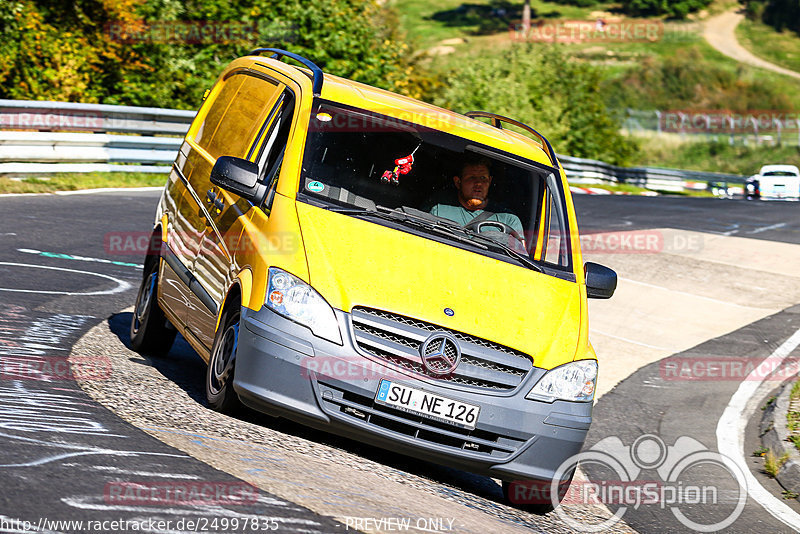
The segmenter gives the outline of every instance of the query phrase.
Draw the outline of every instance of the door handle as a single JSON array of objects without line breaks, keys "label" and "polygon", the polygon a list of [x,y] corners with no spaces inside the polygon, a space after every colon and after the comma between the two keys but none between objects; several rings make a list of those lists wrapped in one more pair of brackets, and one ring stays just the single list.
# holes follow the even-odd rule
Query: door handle
[{"label": "door handle", "polygon": [[220,211],[224,210],[224,202],[221,197],[216,194],[212,189],[208,190],[206,195],[206,199],[209,204],[213,204],[216,209]]}]

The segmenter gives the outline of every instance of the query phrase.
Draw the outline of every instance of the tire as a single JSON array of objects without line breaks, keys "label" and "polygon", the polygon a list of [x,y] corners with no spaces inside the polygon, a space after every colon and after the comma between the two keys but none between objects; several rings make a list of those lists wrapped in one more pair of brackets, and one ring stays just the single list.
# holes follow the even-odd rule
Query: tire
[{"label": "tire", "polygon": [[[529,489],[528,495],[536,495],[537,498],[529,499],[536,502],[519,502],[511,496],[512,486],[514,483],[504,480],[502,483],[503,497],[507,504],[521,510],[538,515],[543,515],[551,512],[555,509],[550,498],[550,481],[519,481],[520,484],[531,484],[530,488],[537,488],[532,491]],[[559,490],[560,494],[559,502],[567,492],[568,488],[572,481],[574,474],[574,469],[566,482],[562,482],[562,486]]]},{"label": "tire", "polygon": [[216,411],[230,414],[239,411],[242,406],[241,402],[233,388],[236,350],[238,343],[238,334],[240,322],[240,312],[238,304],[234,304],[223,312],[223,316],[213,344],[206,375],[206,396],[210,407]]},{"label": "tire", "polygon": [[168,322],[157,301],[157,292],[159,260],[157,257],[155,261],[146,262],[142,282],[137,297],[130,327],[130,343],[133,350],[140,353],[156,356],[162,356],[168,353],[173,344],[177,332]]}]

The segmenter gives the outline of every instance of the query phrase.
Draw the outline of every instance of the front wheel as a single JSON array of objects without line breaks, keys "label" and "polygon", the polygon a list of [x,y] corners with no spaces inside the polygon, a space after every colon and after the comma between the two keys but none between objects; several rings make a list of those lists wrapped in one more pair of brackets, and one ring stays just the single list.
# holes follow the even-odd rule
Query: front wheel
[{"label": "front wheel", "polygon": [[225,413],[231,413],[237,411],[241,406],[239,399],[233,388],[233,383],[236,351],[238,344],[238,337],[240,322],[240,312],[237,306],[225,310],[216,336],[213,345],[206,375],[206,394],[209,405],[214,410]]},{"label": "front wheel", "polygon": [[130,328],[130,338],[131,348],[136,352],[158,356],[162,356],[169,352],[176,336],[176,330],[169,325],[166,318],[157,301],[157,291],[159,260],[157,259],[146,264],[144,276],[137,297]]}]

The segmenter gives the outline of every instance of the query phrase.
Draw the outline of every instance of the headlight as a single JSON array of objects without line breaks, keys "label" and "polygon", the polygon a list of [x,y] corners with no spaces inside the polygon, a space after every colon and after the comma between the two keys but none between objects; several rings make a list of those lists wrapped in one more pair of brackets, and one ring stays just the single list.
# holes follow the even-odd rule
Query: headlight
[{"label": "headlight", "polygon": [[342,340],[337,321],[332,307],[325,301],[323,297],[310,286],[298,278],[278,268],[273,267],[269,268],[269,277],[265,304],[274,311],[290,319],[310,328],[315,335],[342,345]]},{"label": "headlight", "polygon": [[563,365],[548,371],[537,383],[525,397],[532,400],[541,400],[549,402],[559,399],[571,401],[591,401],[594,396],[598,368],[596,360],[580,360]]}]

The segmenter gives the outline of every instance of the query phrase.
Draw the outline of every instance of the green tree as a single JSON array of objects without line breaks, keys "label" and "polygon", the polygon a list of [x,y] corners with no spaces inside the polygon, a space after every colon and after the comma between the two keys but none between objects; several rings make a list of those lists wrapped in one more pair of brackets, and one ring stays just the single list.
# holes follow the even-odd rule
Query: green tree
[{"label": "green tree", "polygon": [[[327,72],[418,97],[426,80],[414,67],[411,51],[398,32],[394,12],[375,0],[328,0],[324,2],[253,0],[230,2],[226,0],[73,0],[69,9],[57,0],[0,0],[0,98],[43,99],[187,108],[196,108],[204,91],[212,85],[222,68],[231,60],[257,47],[271,46],[288,49],[311,58]],[[218,27],[246,25],[254,31],[189,39],[177,32],[181,27],[197,27],[209,21]]]},{"label": "green tree", "polygon": [[613,110],[623,108],[673,110],[685,109],[708,110],[727,110],[739,112],[762,109],[790,111],[796,109],[796,105],[781,89],[757,76],[750,76],[746,67],[730,70],[719,66],[705,59],[701,50],[695,47],[681,49],[669,57],[647,57],[615,79],[604,83],[603,91],[607,96],[609,105]]},{"label": "green tree", "polygon": [[669,17],[684,19],[689,13],[697,11],[709,5],[712,0],[621,0],[623,11],[629,14],[639,16],[656,16],[665,15]]},{"label": "green tree", "polygon": [[764,22],[774,27],[778,30],[790,29],[800,33],[800,0],[750,0],[746,2],[746,10],[749,17],[756,19],[760,19]]},{"label": "green tree", "polygon": [[601,76],[597,69],[587,64],[570,60],[559,46],[528,44],[513,47],[501,53],[485,53],[446,75],[443,89],[437,99],[438,104],[462,112],[473,110],[485,110],[515,118],[535,128],[548,137],[557,152],[569,156],[595,158],[619,164],[626,164],[636,151],[636,145],[619,133],[620,124],[607,110],[600,88]]}]

